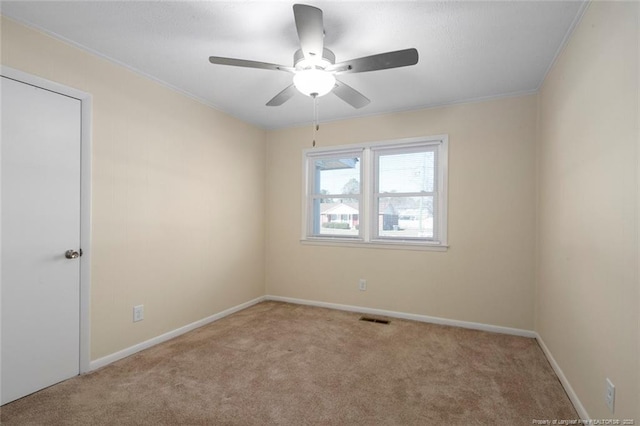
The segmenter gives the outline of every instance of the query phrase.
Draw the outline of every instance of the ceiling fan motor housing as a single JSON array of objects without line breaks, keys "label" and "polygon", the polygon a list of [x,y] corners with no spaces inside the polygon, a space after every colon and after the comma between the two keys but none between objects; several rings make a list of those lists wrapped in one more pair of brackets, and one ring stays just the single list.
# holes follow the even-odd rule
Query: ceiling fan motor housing
[{"label": "ceiling fan motor housing", "polygon": [[335,54],[330,50],[326,48],[323,48],[323,53],[322,58],[315,60],[311,60],[305,59],[302,49],[298,49],[294,54],[294,59],[293,63],[296,70],[300,70],[312,68],[318,68],[323,70],[328,67],[335,64]]}]

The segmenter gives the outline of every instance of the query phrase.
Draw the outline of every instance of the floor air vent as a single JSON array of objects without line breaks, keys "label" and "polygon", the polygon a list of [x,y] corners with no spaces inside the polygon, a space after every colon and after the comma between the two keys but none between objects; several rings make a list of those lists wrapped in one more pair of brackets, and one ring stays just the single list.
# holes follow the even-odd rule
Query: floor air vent
[{"label": "floor air vent", "polygon": [[388,320],[386,320],[369,317],[363,316],[358,320],[363,321],[365,321],[370,322],[384,324],[388,324],[391,322]]}]

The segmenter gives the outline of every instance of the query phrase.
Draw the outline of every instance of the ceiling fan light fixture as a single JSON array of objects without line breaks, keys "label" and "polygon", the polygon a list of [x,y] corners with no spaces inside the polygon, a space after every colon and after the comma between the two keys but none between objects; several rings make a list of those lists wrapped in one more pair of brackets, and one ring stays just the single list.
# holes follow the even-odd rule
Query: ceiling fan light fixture
[{"label": "ceiling fan light fixture", "polygon": [[319,69],[304,69],[306,70],[297,71],[293,79],[294,86],[302,93],[307,96],[314,97],[320,97],[330,92],[334,87],[336,83],[335,77],[332,73]]}]

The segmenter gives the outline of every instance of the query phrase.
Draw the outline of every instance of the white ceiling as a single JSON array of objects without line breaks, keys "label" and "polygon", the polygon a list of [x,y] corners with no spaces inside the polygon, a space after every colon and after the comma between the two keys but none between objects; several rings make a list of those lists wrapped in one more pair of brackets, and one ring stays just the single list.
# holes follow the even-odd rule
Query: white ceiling
[{"label": "white ceiling", "polygon": [[[325,45],[335,53],[337,62],[378,53],[414,47],[419,51],[419,63],[415,66],[373,72],[341,75],[342,80],[372,100],[369,106],[356,110],[332,94],[319,98],[319,120],[325,121],[433,106],[536,91],[547,71],[584,8],[584,1],[466,1],[462,2],[406,1],[306,1],[324,11]],[[313,117],[313,100],[299,93],[280,107],[266,107],[266,102],[291,83],[292,75],[285,72],[214,65],[207,62],[210,55],[254,60],[292,66],[294,51],[299,48],[291,1],[176,1],[66,1],[1,1],[1,13],[126,66],[243,120],[270,129],[309,123]]]}]

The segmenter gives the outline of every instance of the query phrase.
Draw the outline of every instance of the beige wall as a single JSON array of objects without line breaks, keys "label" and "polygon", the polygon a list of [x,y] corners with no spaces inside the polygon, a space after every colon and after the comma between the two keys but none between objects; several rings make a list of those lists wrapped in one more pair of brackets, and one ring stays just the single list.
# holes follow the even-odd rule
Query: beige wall
[{"label": "beige wall", "polygon": [[[266,294],[361,306],[525,329],[533,330],[534,210],[536,95],[454,106],[327,123],[322,125],[317,139],[319,147],[424,135],[449,134],[449,251],[441,252],[314,246],[300,244],[301,214],[302,150],[311,147],[311,127],[304,127],[267,132],[267,261]],[[358,278],[368,279],[368,291],[358,291]]]},{"label": "beige wall", "polygon": [[[539,98],[538,232],[536,328],[562,369],[591,418],[640,419],[639,377],[638,228],[638,3],[593,2],[589,6],[581,22],[544,83]],[[604,402],[605,380],[608,376],[616,387],[616,411],[612,416]]]},{"label": "beige wall", "polygon": [[[263,295],[264,291],[264,131],[251,126],[166,88],[123,68],[8,20],[2,19],[2,64],[93,94],[92,279],[91,331],[92,343],[91,358],[96,359]],[[145,304],[145,320],[138,323],[132,323],[132,306]]]}]

